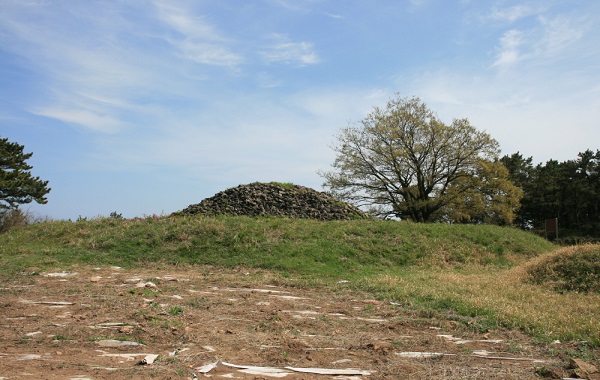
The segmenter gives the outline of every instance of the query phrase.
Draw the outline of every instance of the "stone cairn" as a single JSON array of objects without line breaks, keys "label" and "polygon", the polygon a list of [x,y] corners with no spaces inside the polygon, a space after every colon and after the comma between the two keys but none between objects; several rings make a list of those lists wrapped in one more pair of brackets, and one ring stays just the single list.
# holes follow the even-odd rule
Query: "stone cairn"
[{"label": "stone cairn", "polygon": [[198,214],[210,216],[215,215],[276,216],[282,217],[315,219],[324,221],[335,220],[368,219],[368,215],[356,207],[340,201],[325,193],[298,185],[275,183],[262,183],[257,182],[238,186],[218,193],[211,198],[207,198],[197,204],[191,205],[178,213],[184,215],[191,215]]}]

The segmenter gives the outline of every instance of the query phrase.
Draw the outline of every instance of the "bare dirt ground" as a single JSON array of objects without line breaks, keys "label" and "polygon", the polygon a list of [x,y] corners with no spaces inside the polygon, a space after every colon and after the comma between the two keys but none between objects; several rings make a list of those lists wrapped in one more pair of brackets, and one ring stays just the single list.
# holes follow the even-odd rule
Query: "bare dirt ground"
[{"label": "bare dirt ground", "polygon": [[238,270],[226,271],[216,268],[148,269],[129,271],[116,267],[74,267],[62,273],[27,273],[11,278],[0,278],[0,379],[181,379],[204,378],[270,379],[281,377],[288,379],[539,379],[541,375],[557,378],[574,376],[574,370],[569,370],[569,358],[561,353],[576,343],[559,343],[540,346],[524,335],[513,331],[477,332],[464,323],[422,315],[394,303],[374,300],[371,295],[354,291],[345,283],[325,288],[285,287],[277,276],[265,272]]}]

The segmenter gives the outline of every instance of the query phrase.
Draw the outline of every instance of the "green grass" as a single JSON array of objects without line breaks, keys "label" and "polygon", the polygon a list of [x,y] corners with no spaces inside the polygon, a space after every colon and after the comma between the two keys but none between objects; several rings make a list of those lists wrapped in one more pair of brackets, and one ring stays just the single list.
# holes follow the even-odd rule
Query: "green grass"
[{"label": "green grass", "polygon": [[95,265],[106,264],[133,267],[152,263],[210,265],[229,267],[242,266],[275,270],[292,275],[319,278],[330,278],[364,276],[397,267],[416,266],[457,266],[471,264],[510,266],[554,248],[548,242],[516,229],[490,226],[418,224],[371,220],[321,222],[313,220],[300,220],[281,218],[222,217],[149,218],[132,220],[121,220],[106,218],[78,222],[52,221],[16,228],[0,236],[0,266],[5,275],[25,270],[30,267],[44,268],[83,263]]},{"label": "green grass", "polygon": [[[517,328],[543,340],[584,340],[595,346],[600,345],[600,295],[596,293],[558,293],[544,283],[531,283],[528,271],[532,262],[540,262],[556,254],[557,246],[533,234],[512,228],[484,225],[419,224],[376,220],[333,221],[329,222],[280,218],[256,218],[227,216],[211,217],[153,217],[130,220],[110,218],[77,221],[50,221],[14,228],[0,236],[0,276],[64,269],[72,265],[117,265],[126,268],[161,265],[211,265],[229,268],[242,267],[263,269],[281,274],[282,281],[299,284],[345,286],[371,291],[378,297],[411,308],[425,316],[439,316],[450,317],[470,328],[485,330],[501,327]],[[597,249],[590,263],[597,263]],[[342,279],[350,281],[342,285],[336,285]],[[176,315],[181,310],[171,310]]]}]

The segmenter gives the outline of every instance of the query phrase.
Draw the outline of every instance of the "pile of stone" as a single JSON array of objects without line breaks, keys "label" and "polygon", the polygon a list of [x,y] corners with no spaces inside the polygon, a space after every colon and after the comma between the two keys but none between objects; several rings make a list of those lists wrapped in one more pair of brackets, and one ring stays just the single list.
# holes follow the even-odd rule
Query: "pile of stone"
[{"label": "pile of stone", "polygon": [[370,218],[367,214],[356,207],[336,199],[323,192],[319,192],[313,189],[297,185],[277,183],[256,183],[238,186],[221,192],[196,204],[189,206],[180,212],[180,214],[189,215],[199,214],[208,216],[215,215],[274,216],[296,218],[304,218],[322,220],[340,220],[363,219]]}]

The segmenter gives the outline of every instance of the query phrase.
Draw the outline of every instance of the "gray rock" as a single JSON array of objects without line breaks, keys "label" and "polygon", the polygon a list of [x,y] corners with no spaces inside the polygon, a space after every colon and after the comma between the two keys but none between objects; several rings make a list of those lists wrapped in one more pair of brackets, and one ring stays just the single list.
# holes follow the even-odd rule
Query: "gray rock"
[{"label": "gray rock", "polygon": [[188,215],[200,214],[205,215],[217,215],[272,216],[324,220],[337,220],[368,219],[368,215],[353,205],[340,201],[323,192],[319,192],[313,189],[298,185],[275,183],[262,183],[257,182],[238,186],[218,193],[212,197],[205,199],[199,203],[191,205],[178,213]]}]

